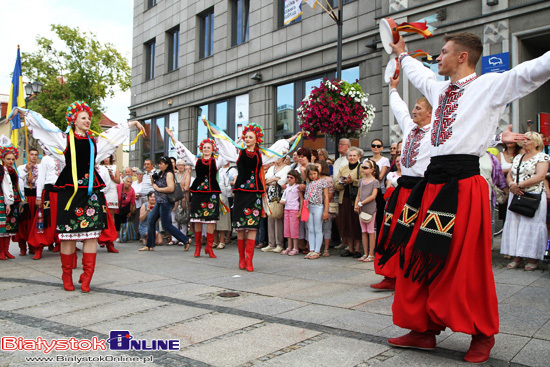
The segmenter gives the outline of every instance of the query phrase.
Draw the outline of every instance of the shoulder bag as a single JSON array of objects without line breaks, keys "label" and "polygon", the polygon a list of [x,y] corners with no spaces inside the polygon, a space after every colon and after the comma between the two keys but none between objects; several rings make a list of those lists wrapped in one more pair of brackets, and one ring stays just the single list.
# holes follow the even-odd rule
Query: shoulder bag
[{"label": "shoulder bag", "polygon": [[[541,193],[537,194],[525,192],[523,195],[514,195],[512,199],[508,208],[511,211],[530,218],[533,218],[539,206],[541,199]],[[525,155],[523,155],[519,163],[517,170],[516,183],[519,184],[519,178],[521,163]]]},{"label": "shoulder bag", "polygon": [[175,175],[174,178],[174,183],[175,187],[173,192],[171,193],[167,193],[166,195],[168,199],[169,202],[174,203],[178,201],[183,199],[184,196],[183,191],[181,188],[181,186],[179,183],[175,182]]}]

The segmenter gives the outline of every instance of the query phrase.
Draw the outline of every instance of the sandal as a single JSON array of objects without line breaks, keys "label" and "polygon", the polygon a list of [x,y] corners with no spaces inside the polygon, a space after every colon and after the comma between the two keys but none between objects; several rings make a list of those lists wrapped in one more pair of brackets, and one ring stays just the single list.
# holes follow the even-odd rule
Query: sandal
[{"label": "sandal", "polygon": [[184,246],[184,251],[188,251],[190,247],[192,241],[190,237],[188,240],[189,241],[185,243]]},{"label": "sandal", "polygon": [[304,259],[309,259],[312,254],[314,254],[314,252],[310,251],[310,253],[309,251],[305,257],[304,255]]},{"label": "sandal", "polygon": [[325,257],[329,257],[330,255],[330,253],[328,249],[326,251],[325,249],[322,256]]},{"label": "sandal", "polygon": [[312,255],[309,256],[308,259],[318,259],[320,257],[320,253],[314,252],[313,251]]},{"label": "sandal", "polygon": [[143,246],[142,248],[138,249],[138,251],[149,251],[149,247],[147,246]]},{"label": "sandal", "polygon": [[533,271],[537,269],[538,267],[538,263],[528,263],[526,264],[524,269],[527,271]]},{"label": "sandal", "polygon": [[375,259],[375,257],[371,255],[370,255],[364,260],[362,261],[367,262],[373,262]]},{"label": "sandal", "polygon": [[358,258],[358,261],[366,261],[368,257],[368,255],[363,255],[362,257]]},{"label": "sandal", "polygon": [[522,262],[511,261],[513,262],[508,263],[507,265],[507,269],[515,269],[519,267],[521,263]]},{"label": "sandal", "polygon": [[290,256],[294,256],[299,254],[299,250],[295,249],[291,250],[288,254]]},{"label": "sandal", "polygon": [[288,255],[291,250],[288,248],[284,250],[280,253],[283,255]]},{"label": "sandal", "polygon": [[225,247],[225,243],[221,242],[220,242],[217,247],[217,249],[224,249]]}]

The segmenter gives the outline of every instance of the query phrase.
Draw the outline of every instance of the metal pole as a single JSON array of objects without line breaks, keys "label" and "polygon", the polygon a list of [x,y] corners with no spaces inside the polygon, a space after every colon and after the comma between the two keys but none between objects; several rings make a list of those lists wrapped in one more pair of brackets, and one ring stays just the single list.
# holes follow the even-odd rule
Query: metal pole
[{"label": "metal pole", "polygon": [[343,21],[342,0],[339,0],[338,5],[338,18],[337,25],[338,29],[337,38],[337,67],[336,78],[340,80],[341,80],[342,68],[342,42],[343,34],[342,36]]}]

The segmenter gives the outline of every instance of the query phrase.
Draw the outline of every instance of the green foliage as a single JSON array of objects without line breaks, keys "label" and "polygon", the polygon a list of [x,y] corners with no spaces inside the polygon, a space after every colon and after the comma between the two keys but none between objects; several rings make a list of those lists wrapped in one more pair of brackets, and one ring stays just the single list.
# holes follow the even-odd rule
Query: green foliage
[{"label": "green foliage", "polygon": [[63,47],[59,49],[54,48],[54,41],[37,35],[38,52],[22,54],[22,65],[23,75],[31,81],[37,80],[43,84],[42,93],[29,103],[28,107],[40,113],[63,130],[66,128],[65,113],[67,108],[73,101],[80,100],[87,102],[93,111],[92,130],[101,131],[98,124],[104,99],[113,96],[116,90],[127,91],[130,87],[131,79],[129,62],[110,43],[101,44],[93,33],[81,32],[78,27],[74,29],[64,25],[51,25],[51,29],[63,43]]}]

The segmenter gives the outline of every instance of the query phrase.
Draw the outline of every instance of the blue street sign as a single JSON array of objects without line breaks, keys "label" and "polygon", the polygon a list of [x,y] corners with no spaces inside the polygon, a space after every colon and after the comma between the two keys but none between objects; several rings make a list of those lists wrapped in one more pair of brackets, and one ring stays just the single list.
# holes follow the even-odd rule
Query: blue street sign
[{"label": "blue street sign", "polygon": [[509,70],[509,51],[504,53],[496,54],[487,56],[483,56],[482,61],[482,74],[493,72],[503,72]]}]

